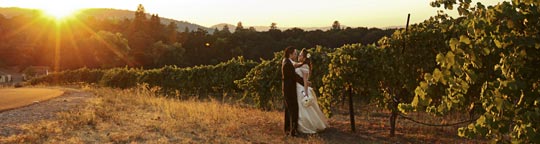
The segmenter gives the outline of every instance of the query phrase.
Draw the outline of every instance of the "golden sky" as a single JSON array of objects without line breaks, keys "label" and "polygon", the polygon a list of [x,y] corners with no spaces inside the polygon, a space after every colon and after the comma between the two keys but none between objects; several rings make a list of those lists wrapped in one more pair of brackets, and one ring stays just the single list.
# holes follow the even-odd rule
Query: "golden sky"
[{"label": "golden sky", "polygon": [[[343,25],[354,27],[381,27],[405,25],[407,14],[411,13],[411,23],[418,23],[436,14],[437,8],[432,8],[428,3],[434,0],[184,0],[180,1],[164,0],[86,0],[82,1],[76,0],[67,1],[63,0],[0,0],[0,7],[16,7],[46,9],[69,9],[92,8],[112,8],[119,9],[136,10],[138,4],[143,4],[148,13],[157,13],[161,17],[165,17],[194,23],[209,27],[216,24],[223,23],[235,24],[240,21],[246,26],[269,26],[272,22],[276,22],[279,27],[321,27],[330,26],[337,19]],[[485,5],[495,4],[504,0],[480,0]],[[456,16],[456,9],[449,14]],[[473,0],[474,4],[479,0]]]}]

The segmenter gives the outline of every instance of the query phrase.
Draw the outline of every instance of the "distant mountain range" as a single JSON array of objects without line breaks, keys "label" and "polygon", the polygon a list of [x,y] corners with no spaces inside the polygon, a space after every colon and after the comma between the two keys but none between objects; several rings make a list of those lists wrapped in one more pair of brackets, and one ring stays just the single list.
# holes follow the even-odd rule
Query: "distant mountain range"
[{"label": "distant mountain range", "polygon": [[[106,8],[92,8],[88,9],[81,10],[78,16],[81,17],[85,17],[92,16],[99,19],[123,19],[127,18],[130,19],[134,18],[134,11],[126,10],[122,10]],[[172,21],[176,23],[178,28],[178,31],[183,32],[186,27],[191,31],[197,30],[199,28],[206,30],[211,34],[216,28],[222,30],[224,25],[228,25],[231,32],[234,32],[236,28],[236,25],[229,24],[223,23],[214,25],[210,27],[206,27],[196,24],[185,21],[171,19],[169,18],[160,17],[163,24],[167,25]],[[5,16],[3,17],[10,18],[16,16],[23,15],[27,15],[37,11],[37,10],[33,9],[19,8],[14,7],[6,8],[0,8],[0,15]],[[331,29],[331,25],[326,27],[297,27],[306,31],[319,30],[323,30],[323,31]],[[257,31],[268,31],[271,26],[253,26]],[[399,28],[404,28],[404,26],[392,26],[390,27],[384,27],[380,29]],[[278,29],[283,30],[289,29],[295,27],[281,27],[280,28],[278,24]],[[247,29],[252,26],[243,26]],[[147,14],[147,17],[150,17],[150,14]]]},{"label": "distant mountain range", "polygon": [[[222,30],[225,25],[229,26],[229,30],[233,33],[236,28],[236,25],[229,24],[225,23],[219,23],[221,24],[214,25],[209,28],[213,29],[217,28],[218,30]],[[310,31],[319,30],[325,31],[330,29],[333,27],[329,26],[326,26],[328,27],[296,27],[306,31]],[[258,31],[268,31],[270,28],[270,26],[253,26],[254,29]],[[379,29],[394,29],[405,28],[405,26],[388,26],[390,27],[385,27]],[[281,30],[285,30],[293,28],[296,28],[294,27],[279,27],[279,24],[277,28]],[[244,26],[244,28],[248,28],[252,26]],[[346,26],[341,26],[344,27],[348,27]]]},{"label": "distant mountain range", "polygon": [[[230,31],[233,32],[235,31],[236,27],[236,25],[224,23],[222,23],[220,24],[214,25],[209,28],[213,29],[218,28],[218,30],[222,30],[225,25],[228,25]],[[330,26],[326,26],[328,27],[296,27],[307,31],[321,30],[324,31],[329,30],[333,27]],[[270,26],[253,26],[257,31],[268,31],[270,28]],[[390,27],[385,27],[379,29],[394,29],[405,28],[405,26],[388,26]],[[294,27],[279,27],[279,25],[276,27],[281,30],[285,30],[293,28],[296,28]],[[246,29],[252,26],[245,26],[243,27],[246,28]],[[348,27],[346,26],[341,26],[344,27]]]},{"label": "distant mountain range", "polygon": [[[229,25],[228,26],[231,32],[234,32],[236,28],[236,25],[229,24],[223,23],[215,25],[214,25],[209,28],[216,29],[214,28],[219,28],[217,29],[222,30],[225,25]],[[331,29],[331,26],[327,26],[329,27],[297,27],[307,31],[320,30],[324,30],[323,31]],[[270,26],[244,26],[244,28],[254,27],[257,31],[268,31],[270,28]],[[279,25],[278,25],[277,29],[284,30],[293,28],[295,27],[279,27]]]}]

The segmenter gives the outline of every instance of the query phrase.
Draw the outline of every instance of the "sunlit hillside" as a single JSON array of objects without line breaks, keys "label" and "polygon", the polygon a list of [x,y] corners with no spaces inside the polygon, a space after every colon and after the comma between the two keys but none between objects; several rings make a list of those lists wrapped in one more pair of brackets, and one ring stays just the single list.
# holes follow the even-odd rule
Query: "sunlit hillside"
[{"label": "sunlit hillside", "polygon": [[[122,20],[126,18],[130,19],[134,19],[134,11],[126,10],[113,9],[101,8],[91,8],[87,9],[83,9],[79,11],[76,11],[78,18],[84,19],[89,17],[93,17],[97,19],[111,19]],[[186,27],[191,31],[201,28],[210,32],[213,32],[214,29],[209,28],[195,24],[185,21],[179,20],[175,20],[167,18],[161,18],[161,23],[165,24],[169,24],[171,22],[175,22],[177,25],[177,30],[183,32]],[[4,8],[0,7],[0,14],[7,18],[24,15],[29,15],[33,11],[38,11],[40,10],[21,8]],[[147,14],[147,18],[151,16],[151,14]]]}]

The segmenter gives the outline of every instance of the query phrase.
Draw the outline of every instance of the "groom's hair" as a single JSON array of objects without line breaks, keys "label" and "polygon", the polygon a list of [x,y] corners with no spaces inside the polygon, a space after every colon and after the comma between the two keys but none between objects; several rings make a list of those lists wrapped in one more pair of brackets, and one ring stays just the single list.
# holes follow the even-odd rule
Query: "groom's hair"
[{"label": "groom's hair", "polygon": [[285,58],[289,58],[292,53],[294,52],[294,48],[291,46],[289,46],[285,48],[284,53],[285,51],[284,56]]}]

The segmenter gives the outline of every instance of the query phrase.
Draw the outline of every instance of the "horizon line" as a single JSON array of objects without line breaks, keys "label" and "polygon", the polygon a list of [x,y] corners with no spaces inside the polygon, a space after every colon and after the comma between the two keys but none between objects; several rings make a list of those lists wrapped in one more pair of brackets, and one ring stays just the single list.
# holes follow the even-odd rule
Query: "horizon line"
[{"label": "horizon line", "polygon": [[[154,13],[144,12],[148,15],[156,14],[161,18],[182,22],[184,22],[192,24],[201,26],[210,29],[215,27],[215,26],[224,24],[231,25],[236,27],[236,25],[231,23],[223,22],[215,24],[209,26],[196,23],[185,20],[180,20],[168,17],[159,16],[159,13]],[[344,24],[341,23],[342,28],[344,29],[348,27],[353,28],[375,28],[386,29],[399,28],[403,28],[407,25],[406,24],[402,25],[386,26],[352,26]],[[331,27],[332,20],[328,26],[279,26],[279,22],[278,25],[277,29],[283,30],[284,29],[298,28],[303,29],[309,29],[326,28]],[[91,9],[102,9],[115,10],[124,11],[135,12],[134,10],[117,8],[105,7],[91,7],[87,8],[81,8],[76,11],[81,11]],[[11,8],[24,9],[42,11],[44,10],[37,8],[24,7],[14,6],[7,7],[3,6],[0,6],[0,8]],[[246,28],[253,27],[257,28],[258,27],[266,27],[263,25],[245,25],[245,23],[241,21],[238,22],[242,22],[243,26]],[[270,22],[270,24],[272,23],[274,22]],[[335,20],[338,21],[340,20]]]}]

